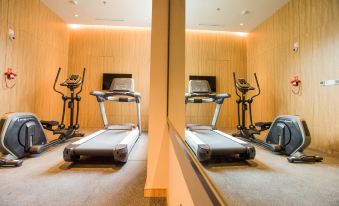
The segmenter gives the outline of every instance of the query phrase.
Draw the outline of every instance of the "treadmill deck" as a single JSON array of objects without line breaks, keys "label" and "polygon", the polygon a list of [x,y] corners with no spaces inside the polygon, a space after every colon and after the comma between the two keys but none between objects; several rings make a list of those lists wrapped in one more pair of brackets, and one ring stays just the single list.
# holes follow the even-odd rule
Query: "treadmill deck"
[{"label": "treadmill deck", "polygon": [[90,139],[79,145],[76,149],[76,153],[79,155],[87,155],[92,156],[90,155],[101,156],[113,156],[113,152],[115,148],[115,146],[119,144],[131,131],[127,130],[108,130]]},{"label": "treadmill deck", "polygon": [[193,131],[189,131],[192,133],[201,140],[205,144],[209,145],[213,155],[222,155],[226,153],[224,152],[231,153],[241,153],[246,151],[246,147],[245,147],[239,143],[216,132],[211,130],[195,130]]}]

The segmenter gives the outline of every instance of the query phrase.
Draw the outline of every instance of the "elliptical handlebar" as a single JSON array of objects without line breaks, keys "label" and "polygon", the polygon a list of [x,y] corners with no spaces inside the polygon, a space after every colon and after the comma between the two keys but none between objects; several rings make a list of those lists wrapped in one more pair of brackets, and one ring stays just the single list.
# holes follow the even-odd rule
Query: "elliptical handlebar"
[{"label": "elliptical handlebar", "polygon": [[82,92],[84,80],[85,78],[86,68],[83,68],[83,70],[81,84],[80,90],[76,93],[76,97],[77,96]]},{"label": "elliptical handlebar", "polygon": [[65,95],[60,91],[56,89],[56,85],[61,71],[61,68],[59,67],[56,78],[54,82],[53,89],[54,91],[62,95],[63,96]]},{"label": "elliptical handlebar", "polygon": [[254,99],[256,97],[260,95],[261,91],[258,79],[256,73],[254,73],[254,75],[257,87],[258,91],[259,92],[250,98],[250,99]]},{"label": "elliptical handlebar", "polygon": [[240,99],[241,97],[238,92],[238,89],[236,85],[236,81],[237,81],[235,72],[233,72],[233,76],[234,84],[236,94]]}]

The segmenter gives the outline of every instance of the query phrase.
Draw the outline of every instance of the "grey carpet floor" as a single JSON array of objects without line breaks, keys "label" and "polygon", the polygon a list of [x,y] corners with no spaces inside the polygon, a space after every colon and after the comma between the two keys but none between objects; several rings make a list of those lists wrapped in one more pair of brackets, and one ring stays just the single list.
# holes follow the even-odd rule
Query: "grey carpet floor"
[{"label": "grey carpet floor", "polygon": [[[242,162],[232,162],[224,163],[220,160],[204,165],[205,170],[216,187],[224,198],[227,204],[237,206],[309,206],[326,206],[328,205],[339,206],[339,159],[334,157],[324,156],[324,161],[321,163],[298,163],[292,164],[287,161],[285,156],[276,155],[260,147],[256,147],[257,154],[255,160]],[[317,154],[309,149],[305,154]]]},{"label": "grey carpet floor", "polygon": [[154,205],[166,205],[166,200],[161,198],[144,198],[143,193],[146,176],[147,135],[143,134],[134,147],[127,163],[123,165],[119,165],[106,158],[86,159],[85,161],[74,164],[64,162],[62,156],[63,149],[68,143],[53,148],[37,157],[30,158],[26,158],[22,166],[17,168],[0,168],[0,204],[1,206],[50,205],[80,205],[84,206],[89,205],[94,205],[98,206],[105,205],[135,205],[139,206]]}]

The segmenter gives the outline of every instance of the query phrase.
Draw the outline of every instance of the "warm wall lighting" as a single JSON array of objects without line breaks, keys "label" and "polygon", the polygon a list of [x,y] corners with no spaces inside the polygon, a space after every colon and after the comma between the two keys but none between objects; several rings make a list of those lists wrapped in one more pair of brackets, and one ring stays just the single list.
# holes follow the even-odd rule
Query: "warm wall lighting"
[{"label": "warm wall lighting", "polygon": [[223,31],[208,30],[204,30],[190,29],[186,29],[187,32],[197,32],[206,33],[225,34],[240,36],[243,37],[245,37],[249,34],[246,32],[239,32]]},{"label": "warm wall lighting", "polygon": [[81,25],[77,24],[68,24],[68,27],[72,29],[80,29]]},{"label": "warm wall lighting", "polygon": [[244,32],[234,32],[236,35],[244,37],[248,35],[248,33]]},{"label": "warm wall lighting", "polygon": [[138,27],[126,26],[122,26],[104,25],[94,25],[76,24],[68,24],[68,27],[71,29],[81,29],[85,28],[100,29],[119,29],[136,30],[149,30],[152,28],[148,27]]}]

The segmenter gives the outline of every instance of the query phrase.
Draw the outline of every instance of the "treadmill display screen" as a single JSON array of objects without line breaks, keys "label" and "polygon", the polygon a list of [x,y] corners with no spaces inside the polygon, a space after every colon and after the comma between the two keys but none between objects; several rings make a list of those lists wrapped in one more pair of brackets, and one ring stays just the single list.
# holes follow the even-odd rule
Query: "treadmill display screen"
[{"label": "treadmill display screen", "polygon": [[103,73],[103,79],[102,90],[109,90],[112,82],[114,78],[132,78],[132,74],[121,74],[107,73]]},{"label": "treadmill display screen", "polygon": [[190,75],[189,78],[189,80],[206,80],[208,81],[212,92],[216,92],[216,76],[202,76]]}]

